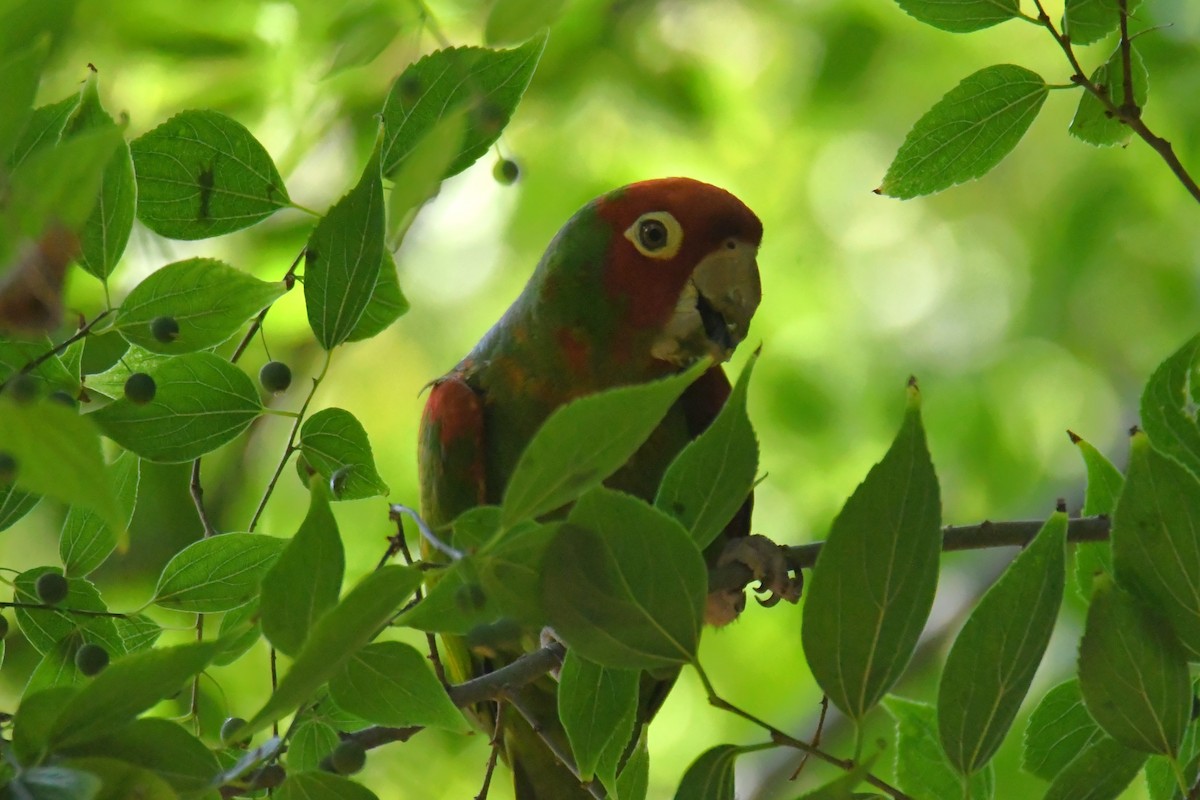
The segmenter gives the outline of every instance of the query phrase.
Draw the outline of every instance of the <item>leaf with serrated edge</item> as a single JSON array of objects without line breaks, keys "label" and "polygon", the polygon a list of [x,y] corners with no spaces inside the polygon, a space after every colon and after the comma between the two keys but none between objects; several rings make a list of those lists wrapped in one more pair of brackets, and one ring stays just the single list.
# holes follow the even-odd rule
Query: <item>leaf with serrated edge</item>
[{"label": "leaf with serrated edge", "polygon": [[638,705],[639,673],[635,671],[610,669],[590,662],[569,649],[561,669],[557,696],[558,710],[582,779],[590,780],[601,758],[614,741],[620,746],[615,755],[619,756],[631,739]]},{"label": "leaf with serrated edge", "polygon": [[1200,659],[1200,535],[1200,481],[1177,462],[1161,454],[1150,445],[1144,434],[1138,433],[1131,438],[1130,462],[1124,486],[1113,515],[1111,537],[1115,575],[1119,583],[1153,605],[1170,623],[1191,661]]},{"label": "leaf with serrated edge", "polygon": [[0,487],[0,531],[7,529],[24,517],[40,502],[40,495],[20,490],[12,483]]},{"label": "leaf with serrated edge", "polygon": [[437,51],[409,66],[393,83],[383,109],[384,135],[383,174],[391,175],[412,156],[417,145],[440,120],[463,107],[470,107],[470,116],[458,153],[441,177],[449,177],[462,171],[487,151],[507,124],[528,85],[546,42],[546,36],[539,36],[512,50],[492,50],[474,47],[451,48]]},{"label": "leaf with serrated edge", "polygon": [[911,386],[904,422],[883,460],[873,467],[837,516],[808,581],[801,633],[803,646],[814,677],[835,705],[855,719],[861,719],[897,681],[916,647],[936,591],[941,543],[939,486],[926,444],[919,411],[919,393]]},{"label": "leaf with serrated edge", "polygon": [[[262,309],[286,292],[283,282],[264,282],[215,259],[192,258],[164,266],[148,276],[131,291],[122,304],[114,326],[126,340],[153,353],[174,354],[210,349],[226,341]],[[158,317],[171,317],[178,323],[178,335],[169,342],[158,341],[151,329],[151,323]]]},{"label": "leaf with serrated edge", "polygon": [[978,603],[954,642],[944,666],[938,694],[938,724],[941,743],[954,766],[966,776],[976,772],[995,754],[1015,718],[1048,645],[1062,599],[1065,581],[1067,515],[1057,511]]},{"label": "leaf with serrated edge", "polygon": [[549,545],[543,561],[541,599],[550,624],[567,645],[597,664],[621,669],[652,669],[683,664],[695,658],[707,586],[707,572],[699,551],[677,522],[638,498],[598,486],[577,500],[568,521]]},{"label": "leaf with serrated edge", "polygon": [[239,607],[257,597],[263,577],[280,556],[289,541],[258,534],[230,533],[199,540],[183,549],[168,562],[161,574],[151,603],[176,610],[200,613],[215,613]]},{"label": "leaf with serrated edge", "polygon": [[151,401],[138,405],[123,397],[86,416],[96,422],[105,435],[149,461],[171,463],[190,461],[222,446],[240,434],[263,410],[258,392],[250,378],[236,366],[212,353],[198,352],[147,361],[141,366],[156,382],[156,394]]},{"label": "leaf with serrated edge", "polygon": [[1045,695],[1030,715],[1024,735],[1021,766],[1025,771],[1050,782],[1073,760],[1093,744],[1106,736],[1084,706],[1077,678],[1056,685]]},{"label": "leaf with serrated edge", "polygon": [[984,29],[1020,16],[1019,0],[897,0],[900,8],[916,19],[937,28],[952,32],[965,33]]},{"label": "leaf with serrated edge", "polygon": [[328,351],[346,341],[354,330],[368,305],[379,278],[384,252],[384,205],[377,150],[372,156],[358,184],[331,208],[313,230],[305,249],[304,293],[309,323],[320,345]]},{"label": "leaf with serrated edge", "polygon": [[307,419],[301,428],[299,446],[307,464],[327,481],[337,474],[334,500],[362,499],[388,494],[389,488],[378,475],[367,434],[361,423],[348,411],[338,408],[329,408],[318,412]]},{"label": "leaf with serrated edge", "polygon": [[[938,740],[937,723],[937,712],[934,706],[891,695],[881,703],[896,724],[896,782],[899,788],[917,797],[942,798],[964,798],[962,779],[948,760]],[[989,763],[970,778],[968,800],[991,800],[994,795],[995,778],[993,765]]]},{"label": "leaf with serrated edge", "polygon": [[[1129,126],[1112,117],[1102,102],[1090,92],[1084,91],[1069,129],[1070,133],[1081,140],[1097,146],[1124,145],[1131,139],[1132,131]],[[1125,82],[1122,53],[1119,47],[1110,57],[1108,62],[1097,68],[1090,77],[1092,83],[1103,88],[1118,107],[1124,103]],[[1130,47],[1134,102],[1140,107],[1144,107],[1148,99],[1149,72],[1137,47]]]},{"label": "leaf with serrated edge", "polygon": [[[1073,44],[1084,45],[1093,43],[1116,30],[1119,24],[1119,0],[1065,0],[1062,30]],[[1126,0],[1127,13],[1132,13],[1140,6],[1141,0]]]},{"label": "leaf with serrated edge", "polygon": [[318,620],[288,672],[281,679],[276,690],[260,710],[234,738],[251,735],[291,712],[336,673],[343,663],[374,637],[380,629],[389,622],[399,607],[421,583],[422,576],[419,570],[397,565],[387,565],[369,574],[352,589],[341,602]]},{"label": "leaf with serrated edge", "polygon": [[428,659],[413,647],[400,642],[386,641],[367,645],[347,659],[329,681],[330,696],[340,708],[372,723],[399,727],[416,725],[437,727],[464,733],[470,730],[464,717],[453,704],[428,665]]},{"label": "leaf with serrated edge", "polygon": [[1190,716],[1192,697],[1186,657],[1174,635],[1158,616],[1134,597],[1107,579],[1098,580],[1088,612],[1085,630],[1079,649],[1079,675],[1081,692],[1088,711],[1107,733],[1123,745],[1152,754],[1176,755]]},{"label": "leaf with serrated edge", "polygon": [[183,111],[130,143],[138,189],[137,215],[140,220],[157,233],[170,238],[190,240],[212,237],[240,230],[259,222],[290,203],[286,188],[269,154],[245,127],[233,119],[210,109]]},{"label": "leaf with serrated edge", "polygon": [[1191,339],[1158,366],[1145,386],[1140,403],[1140,415],[1143,429],[1158,450],[1179,461],[1195,475],[1200,476],[1200,430],[1195,412],[1191,408],[1191,385],[1197,362],[1200,357],[1200,334]]},{"label": "leaf with serrated edge", "polygon": [[[1110,461],[1091,444],[1071,433],[1072,441],[1079,449],[1084,461],[1087,473],[1087,482],[1082,512],[1084,516],[1106,515],[1111,517],[1124,482],[1124,476]],[[1075,545],[1075,583],[1077,591],[1085,599],[1090,597],[1095,577],[1102,574],[1112,575],[1112,550],[1110,541],[1097,542],[1080,542]]]},{"label": "leaf with serrated edge", "polygon": [[[313,480],[309,510],[299,529],[262,579],[260,603],[262,632],[279,651],[291,656],[296,656],[316,620],[337,602],[343,578],[345,557],[341,538],[330,505],[329,492],[325,481]],[[298,598],[295,588],[299,586],[306,587]]]},{"label": "leaf with serrated edge", "polygon": [[1136,777],[1146,760],[1146,754],[1127,748],[1106,735],[1091,744],[1056,776],[1042,800],[1116,800]]},{"label": "leaf with serrated edge", "polygon": [[903,199],[932,193],[983,175],[999,163],[1017,144],[1036,116],[1049,92],[1046,82],[1036,73],[1018,66],[1005,64],[988,67],[969,76],[948,93],[916,122],[898,151],[877,192]]},{"label": "leaf with serrated edge", "polygon": [[653,431],[685,389],[709,367],[706,359],[682,373],[649,383],[622,387],[586,396],[560,407],[544,423],[522,453],[506,488],[503,501],[502,524],[507,527],[523,519],[534,518],[563,506],[599,484],[624,464]]},{"label": "leaf with serrated edge", "polygon": [[717,416],[704,432],[685,447],[670,464],[660,484],[655,501],[655,506],[677,518],[702,550],[716,538],[743,505],[754,484],[758,465],[758,444],[746,410],[746,397],[749,380],[757,358],[755,353],[747,363]]}]

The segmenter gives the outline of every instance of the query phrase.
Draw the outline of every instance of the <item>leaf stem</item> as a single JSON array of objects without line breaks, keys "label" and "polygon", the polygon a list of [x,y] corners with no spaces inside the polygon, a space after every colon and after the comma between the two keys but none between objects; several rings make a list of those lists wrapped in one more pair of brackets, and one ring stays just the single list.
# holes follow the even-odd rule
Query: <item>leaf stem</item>
[{"label": "leaf stem", "polygon": [[31,603],[15,601],[0,601],[0,607],[16,608],[30,610],[39,610],[54,611],[66,614],[95,617],[127,618],[128,614],[121,612],[102,611],[64,607],[39,603]]},{"label": "leaf stem", "polygon": [[[236,348],[229,361],[236,364],[250,343],[261,328],[267,314],[272,306],[268,306],[262,309]],[[290,291],[293,287],[295,282],[295,272],[305,255],[306,249],[302,248],[293,261],[282,280],[286,291]]]},{"label": "leaf stem", "polygon": [[[100,322],[115,311],[110,308],[101,312],[90,321],[80,326],[76,333],[56,345],[46,352],[22,366],[14,375],[21,374],[27,374],[32,371],[51,358],[59,354],[72,344],[83,338]],[[0,383],[0,391],[12,379],[12,375],[6,380]]]}]

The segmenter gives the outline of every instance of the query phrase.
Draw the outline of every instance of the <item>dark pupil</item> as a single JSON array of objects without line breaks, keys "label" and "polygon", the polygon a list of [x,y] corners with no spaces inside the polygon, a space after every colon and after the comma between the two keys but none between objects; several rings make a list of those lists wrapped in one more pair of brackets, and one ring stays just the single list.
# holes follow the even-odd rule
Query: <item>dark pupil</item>
[{"label": "dark pupil", "polygon": [[649,250],[656,250],[660,249],[666,245],[668,236],[666,228],[662,222],[653,219],[645,221],[640,225],[639,232],[639,240],[644,247]]}]

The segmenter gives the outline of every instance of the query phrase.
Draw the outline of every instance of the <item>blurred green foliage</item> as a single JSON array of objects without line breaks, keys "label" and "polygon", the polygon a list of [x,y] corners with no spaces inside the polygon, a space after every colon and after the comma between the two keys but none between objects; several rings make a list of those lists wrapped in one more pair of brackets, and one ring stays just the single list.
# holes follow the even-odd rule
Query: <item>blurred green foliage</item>
[{"label": "blurred green foliage", "polygon": [[[964,76],[991,63],[1016,63],[1064,83],[1070,70],[1045,32],[1017,20],[970,36],[954,36],[926,27],[883,0],[574,0],[565,4],[527,94],[498,148],[521,167],[515,186],[496,182],[491,155],[447,183],[417,217],[396,259],[411,312],[376,339],[340,349],[313,407],[351,408],[370,434],[379,471],[396,501],[416,503],[415,442],[424,384],[452,367],[513,299],[557,227],[589,198],[633,179],[683,174],[725,186],[758,212],[767,231],[760,258],[765,296],[751,335],[764,346],[749,406],[762,446],[755,529],[785,543],[824,538],[839,506],[890,440],[909,373],[921,377],[931,452],[940,477],[947,522],[1046,516],[1061,495],[1075,511],[1082,502],[1083,464],[1064,432],[1069,426],[1123,465],[1140,387],[1156,363],[1196,330],[1200,314],[1200,210],[1148,147],[1096,149],[1066,135],[1078,94],[1055,91],[1015,152],[987,177],[936,196],[903,202],[872,195],[911,123]],[[53,102],[76,90],[91,63],[99,70],[101,99],[135,138],[181,110],[207,107],[237,118],[268,148],[297,204],[324,210],[352,185],[367,159],[389,83],[407,64],[440,45],[484,42],[487,2],[173,0],[52,0],[61,10],[37,104]],[[701,657],[722,695],[802,737],[815,725],[819,692],[803,668],[797,607],[751,610],[733,627],[704,635]],[[1200,171],[1200,71],[1196,70],[1200,7],[1185,0],[1161,0],[1138,11],[1138,44],[1151,76],[1147,122],[1174,143],[1182,162]],[[145,465],[129,550],[114,556],[96,576],[114,606],[141,604],[166,560],[202,531],[187,493],[187,465]],[[194,256],[221,258],[263,280],[279,280],[306,240],[312,220],[288,209],[256,227],[210,242],[167,242],[136,226],[126,257],[110,281],[116,299],[164,263]],[[368,760],[366,781],[389,781],[400,796],[465,797],[477,791],[487,753],[486,740],[431,731]],[[760,736],[741,719],[706,708],[698,681],[687,672],[650,731],[652,796],[667,796],[690,760],[708,746]],[[205,500],[220,529],[245,529],[287,437],[288,420],[266,417],[254,425],[248,448],[230,448],[204,461]],[[304,386],[325,360],[308,330],[299,291],[274,306],[262,343],[251,345],[246,366],[284,359]],[[1008,555],[995,552],[947,557],[930,631],[951,627]],[[209,722],[254,711],[268,681],[266,650],[217,673],[225,694],[204,683],[203,709]],[[379,558],[391,527],[377,499],[338,504],[348,574],[361,575]],[[0,563],[18,570],[53,561],[63,509],[48,503],[0,537]],[[739,759],[740,798],[788,797],[794,760],[770,751]],[[291,536],[304,516],[306,489],[289,469],[260,526],[267,533]],[[1071,669],[1080,620],[1067,611],[1035,682],[1034,697]],[[0,683],[0,708],[10,711],[37,654],[11,641]],[[1040,783],[1018,772],[1015,734],[995,762],[1002,796],[1022,796]],[[92,315],[105,301],[100,283],[77,270],[69,280],[68,309]],[[935,685],[917,669],[899,690],[932,701]],[[20,0],[8,0],[4,41],[21,41]],[[1079,49],[1089,70],[1107,61],[1110,43]],[[89,364],[113,363],[95,338],[82,356]],[[816,764],[806,767],[805,782],[833,775]],[[508,797],[504,780],[491,797]]]}]

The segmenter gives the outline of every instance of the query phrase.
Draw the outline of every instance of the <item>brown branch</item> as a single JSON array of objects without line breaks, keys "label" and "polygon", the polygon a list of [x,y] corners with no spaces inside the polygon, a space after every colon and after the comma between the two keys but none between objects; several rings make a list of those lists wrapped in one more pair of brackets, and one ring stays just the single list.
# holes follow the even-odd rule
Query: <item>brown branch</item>
[{"label": "brown branch", "polygon": [[[258,315],[236,348],[230,359],[231,363],[236,363],[261,327],[269,310],[272,306],[268,304]],[[286,291],[290,291],[293,287],[295,282],[295,271],[307,252],[303,247],[292,263],[282,279]]]}]

